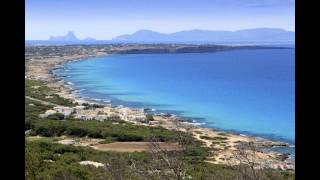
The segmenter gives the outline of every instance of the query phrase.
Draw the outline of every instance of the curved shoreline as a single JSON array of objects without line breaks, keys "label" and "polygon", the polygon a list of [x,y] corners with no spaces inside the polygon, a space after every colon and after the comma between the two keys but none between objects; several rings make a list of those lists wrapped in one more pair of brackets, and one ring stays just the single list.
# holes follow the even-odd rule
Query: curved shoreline
[{"label": "curved shoreline", "polygon": [[[217,127],[213,127],[207,126],[205,121],[201,121],[195,120],[200,117],[196,117],[184,116],[169,111],[171,110],[156,110],[152,111],[150,110],[152,109],[147,107],[143,109],[150,109],[146,111],[149,112],[151,111],[151,115],[152,114],[166,114],[177,117],[178,118],[182,121],[191,125],[198,126],[196,127],[203,128],[209,128],[215,131],[219,131],[228,133],[236,135],[253,137],[254,138],[259,139],[263,139],[280,142],[286,143],[288,144],[287,148],[291,148],[295,146],[294,140],[288,139],[278,136],[274,134],[262,134],[245,131],[229,129],[225,129]],[[114,99],[118,100],[119,99],[113,98],[109,98],[107,103],[104,99],[98,99],[91,97],[85,96],[80,93],[77,93],[82,90],[80,88],[76,88],[76,86],[73,82],[69,81],[65,81],[66,85],[70,88],[72,95],[79,99],[82,99],[87,101],[90,102],[98,104],[105,105],[111,104],[115,106],[120,106],[132,108],[142,108],[144,107],[139,107],[139,105],[134,106],[121,104],[122,103],[114,103]],[[59,76],[61,75],[55,75],[59,78],[65,80],[64,77]],[[125,101],[123,102],[127,102],[126,104],[134,103],[136,102],[131,102]],[[70,86],[74,86],[75,87],[70,87]],[[82,59],[80,60],[84,60],[86,59]],[[283,146],[278,146],[281,147]]]},{"label": "curved shoreline", "polygon": [[[122,100],[114,96],[106,91],[106,92],[102,94],[90,91],[90,89],[86,89],[85,92],[80,92],[81,88],[81,85],[74,82],[72,78],[65,77],[69,75],[67,71],[71,71],[68,69],[72,68],[72,62],[69,62],[60,68],[62,69],[56,72],[56,76],[66,81],[74,89],[74,95],[87,100],[96,102],[97,103],[107,104],[110,102],[104,102],[106,96],[108,100],[112,100],[112,105],[120,106],[120,105],[132,108],[143,108],[147,109],[156,108],[157,110],[152,112],[148,110],[148,113],[160,113],[171,114],[176,116],[191,124],[197,125],[197,126],[205,128],[211,128],[215,130],[224,131],[229,133],[238,134],[236,135],[245,134],[256,138],[260,138],[269,139],[275,141],[279,141],[287,143],[294,146],[295,142],[294,137],[293,139],[270,133],[264,133],[254,132],[242,130],[223,128],[218,127],[213,124],[210,124],[210,121],[207,121],[202,118],[198,116],[188,116],[184,115],[184,111],[176,111],[173,109],[167,109],[163,107],[158,108],[156,102],[152,103],[147,103],[135,101],[130,101]],[[83,61],[87,59],[80,59],[77,61]],[[68,65],[71,64],[71,67]]]},{"label": "curved shoreline", "polygon": [[[30,72],[30,68],[27,68],[26,78],[31,79],[36,79],[45,81],[49,87],[56,89],[58,93],[57,94],[61,96],[72,100],[78,102],[82,103],[87,102],[92,102],[98,104],[103,104],[105,103],[100,103],[96,101],[92,101],[92,99],[88,98],[90,100],[83,99],[80,95],[80,97],[75,96],[74,91],[77,91],[71,87],[62,78],[54,74],[53,70],[58,68],[64,64],[72,61],[76,61],[85,60],[91,57],[107,56],[109,54],[103,53],[105,54],[96,54],[95,56],[89,55],[67,56],[67,57],[51,59],[43,59],[39,62],[41,66],[42,63],[47,63],[45,67],[42,71]],[[228,131],[218,129],[214,128],[210,128],[195,126],[194,124],[184,120],[182,117],[173,116],[180,121],[180,123],[184,124],[188,126],[192,126],[195,130],[193,132],[199,131],[203,131],[203,134],[214,136],[220,133],[224,133],[234,138],[239,141],[241,140],[245,141],[264,142],[266,146],[273,147],[279,146],[284,148],[284,146],[289,147],[291,144],[287,143],[271,140],[257,136],[247,135],[241,135],[241,133],[236,133]],[[196,138],[201,140],[200,136],[196,136]],[[169,127],[164,128],[171,129],[175,128]],[[203,141],[207,143],[209,141]],[[172,116],[172,114],[169,115]]]},{"label": "curved shoreline", "polygon": [[[58,65],[58,69],[59,68],[63,68],[64,65],[71,62],[88,60],[89,58],[100,57],[104,57],[109,55],[111,54],[106,54],[102,55],[90,56],[86,56],[79,58],[74,58],[68,59],[68,60],[57,64],[53,66],[49,72],[53,79],[58,82],[59,81],[63,81],[63,87],[70,93],[65,95],[67,95],[68,96],[62,95],[66,98],[70,98],[75,101],[85,102],[98,104],[103,105],[111,104],[115,106],[120,106],[124,107],[133,108],[134,107],[126,106],[119,104],[115,105],[111,103],[105,103],[101,102],[94,98],[88,97],[82,97],[84,96],[74,94],[74,92],[78,90],[79,89],[75,89],[70,85],[75,85],[71,82],[69,82],[73,84],[71,84],[62,77],[54,73],[53,74],[53,70],[56,70]],[[282,142],[289,145],[287,147],[293,146],[296,144],[290,144],[290,141],[295,141],[279,137],[280,138],[273,138],[270,136],[277,136],[275,135],[269,134],[263,135],[249,132],[245,131],[235,130],[228,130],[216,127],[201,127],[200,125],[196,125],[200,123],[201,122],[189,122],[193,120],[192,117],[189,117],[179,116],[173,113],[164,112],[160,112],[161,114],[165,114],[177,117],[181,121],[188,124],[196,126],[200,128],[213,129],[211,130],[218,131],[233,134],[235,135],[246,136],[258,139],[269,140],[273,141]]]}]

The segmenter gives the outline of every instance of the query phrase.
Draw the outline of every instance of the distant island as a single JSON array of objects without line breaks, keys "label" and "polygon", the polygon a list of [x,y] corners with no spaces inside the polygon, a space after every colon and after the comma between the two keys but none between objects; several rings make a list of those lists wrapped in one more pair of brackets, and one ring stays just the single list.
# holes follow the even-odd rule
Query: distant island
[{"label": "distant island", "polygon": [[85,41],[96,41],[96,39],[92,38],[89,37],[82,40],[80,40],[80,39],[76,37],[75,33],[73,31],[69,31],[66,35],[58,36],[50,36],[49,41],[57,41],[72,42],[76,42],[80,41],[78,42]]},{"label": "distant island", "polygon": [[132,34],[122,35],[112,39],[112,41],[125,42],[179,42],[183,43],[188,42],[257,42],[268,41],[272,42],[279,41],[294,41],[295,32],[291,31],[287,31],[282,29],[276,28],[257,28],[255,29],[246,29],[235,31],[222,31],[200,30],[189,30],[172,33],[166,34],[153,31],[149,30],[140,30]]}]

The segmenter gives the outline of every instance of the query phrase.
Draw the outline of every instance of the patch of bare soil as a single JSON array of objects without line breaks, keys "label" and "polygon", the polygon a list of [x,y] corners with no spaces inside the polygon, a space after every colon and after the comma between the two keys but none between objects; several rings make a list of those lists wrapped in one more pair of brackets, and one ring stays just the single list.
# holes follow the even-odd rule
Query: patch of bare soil
[{"label": "patch of bare soil", "polygon": [[[152,143],[148,142],[113,142],[115,143],[103,144],[97,144],[90,147],[92,147],[97,150],[106,151],[128,152],[135,152],[150,151],[153,146]],[[182,148],[177,144],[179,143],[160,142],[158,142],[157,141],[156,146],[160,147],[160,149],[168,150],[169,151],[179,150]]]}]

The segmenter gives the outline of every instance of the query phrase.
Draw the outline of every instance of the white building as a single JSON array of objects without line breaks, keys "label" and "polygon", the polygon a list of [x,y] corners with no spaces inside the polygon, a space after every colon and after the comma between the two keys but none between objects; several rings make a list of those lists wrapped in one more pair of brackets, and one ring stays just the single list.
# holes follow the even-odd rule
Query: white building
[{"label": "white building", "polygon": [[143,109],[124,108],[120,108],[119,111],[119,115],[122,120],[129,121],[142,121],[146,120],[146,117]]}]

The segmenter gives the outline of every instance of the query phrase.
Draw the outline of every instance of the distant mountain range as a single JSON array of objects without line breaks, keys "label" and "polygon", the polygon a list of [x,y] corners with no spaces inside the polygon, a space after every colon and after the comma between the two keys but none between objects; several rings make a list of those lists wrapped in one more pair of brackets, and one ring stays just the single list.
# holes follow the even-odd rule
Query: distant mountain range
[{"label": "distant mountain range", "polygon": [[166,34],[153,31],[149,30],[140,30],[132,34],[128,34],[119,36],[112,39],[112,41],[127,42],[255,42],[290,41],[295,41],[295,32],[291,31],[287,31],[282,29],[276,28],[257,28],[255,29],[246,29],[235,31],[221,31],[199,30],[189,30]]},{"label": "distant mountain range", "polygon": [[82,40],[78,39],[75,35],[73,31],[69,31],[66,35],[60,36],[50,36],[49,41],[55,41],[60,42],[58,41],[69,42],[85,41],[87,42],[90,41],[96,41],[96,39],[92,38],[86,38]]},{"label": "distant mountain range", "polygon": [[163,33],[157,32],[150,30],[139,30],[132,34],[128,34],[115,37],[111,40],[97,40],[93,38],[89,38],[81,39],[77,38],[73,31],[69,31],[66,35],[58,36],[50,36],[49,40],[36,40],[26,41],[27,43],[34,44],[93,44],[116,43],[193,43],[224,44],[294,44],[295,38],[295,32],[291,31],[287,31],[282,29],[276,28],[257,28],[255,29],[246,29],[234,31],[222,31],[200,30],[189,30],[172,33]]}]

